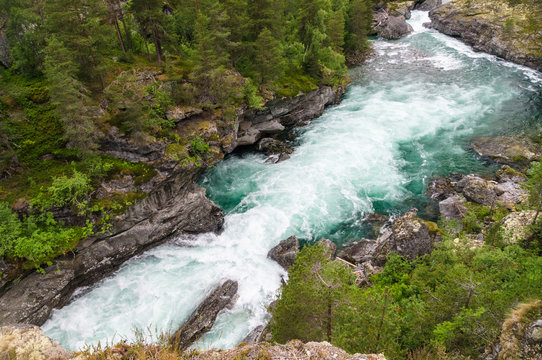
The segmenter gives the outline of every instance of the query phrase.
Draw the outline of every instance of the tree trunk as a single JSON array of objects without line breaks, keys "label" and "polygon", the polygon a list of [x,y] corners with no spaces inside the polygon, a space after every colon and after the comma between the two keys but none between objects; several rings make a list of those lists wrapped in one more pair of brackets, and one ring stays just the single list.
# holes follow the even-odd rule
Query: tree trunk
[{"label": "tree trunk", "polygon": [[122,37],[118,23],[118,20],[115,16],[114,23],[114,24],[116,31],[123,53],[126,54],[126,50],[123,38]]},{"label": "tree trunk", "polygon": [[157,61],[159,65],[160,65],[163,59],[163,55],[162,51],[161,44],[158,34],[158,32],[154,24],[152,24],[152,33],[155,46],[156,53],[157,57]]},{"label": "tree trunk", "polygon": [[152,61],[149,49],[148,44],[146,37],[143,37],[146,49],[146,50],[148,57],[149,62],[153,62]]},{"label": "tree trunk", "polygon": [[120,4],[120,0],[117,0],[117,9],[118,7],[117,15],[123,26],[124,31],[126,36],[126,41],[128,50],[132,51],[132,42],[130,33],[127,27],[122,9],[122,5]]}]

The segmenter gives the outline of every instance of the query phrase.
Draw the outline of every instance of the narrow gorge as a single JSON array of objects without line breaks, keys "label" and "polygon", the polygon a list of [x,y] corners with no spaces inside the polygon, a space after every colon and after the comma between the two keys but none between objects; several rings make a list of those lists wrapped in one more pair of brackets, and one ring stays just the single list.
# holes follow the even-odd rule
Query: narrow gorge
[{"label": "narrow gorge", "polygon": [[[239,149],[206,171],[199,179],[199,184],[206,189],[208,197],[226,213],[222,232],[177,237],[128,261],[111,276],[89,287],[78,288],[67,306],[54,310],[42,328],[46,334],[71,350],[85,345],[130,339],[136,328],[151,333],[177,329],[215,286],[224,279],[237,280],[239,297],[231,308],[221,313],[212,329],[195,346],[199,348],[230,348],[236,345],[254,328],[266,323],[268,316],[266,307],[275,299],[282,280],[288,274],[278,264],[267,258],[268,250],[292,234],[306,242],[315,242],[322,238],[332,239],[340,248],[362,238],[374,238],[371,227],[364,220],[369,214],[378,213],[395,216],[416,206],[422,219],[436,220],[439,210],[424,193],[431,178],[454,173],[492,175],[498,166],[481,158],[469,147],[472,139],[482,136],[528,133],[535,130],[542,120],[542,75],[535,70],[501,60],[494,56],[476,52],[458,40],[422,26],[430,21],[426,11],[413,11],[409,23],[415,31],[400,40],[392,41],[378,39],[372,42],[375,53],[365,64],[350,70],[351,83],[341,102],[328,108],[323,115],[295,131],[296,138],[291,140],[294,150],[289,159],[273,164],[263,154]],[[214,231],[215,223],[201,226]],[[218,208],[209,208],[210,213],[217,214]]]}]

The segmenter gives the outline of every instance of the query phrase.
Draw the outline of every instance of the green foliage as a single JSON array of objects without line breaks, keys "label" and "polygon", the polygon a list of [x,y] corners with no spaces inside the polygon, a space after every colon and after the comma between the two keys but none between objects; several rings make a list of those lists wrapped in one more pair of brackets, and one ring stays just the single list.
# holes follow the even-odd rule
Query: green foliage
[{"label": "green foliage", "polygon": [[531,168],[527,171],[528,176],[528,180],[524,184],[524,189],[528,192],[528,196],[529,204],[536,210],[536,214],[533,220],[533,224],[537,221],[540,211],[542,208],[542,161],[532,163]]},{"label": "green foliage", "polygon": [[260,95],[257,87],[256,87],[251,79],[247,79],[244,85],[243,93],[245,100],[249,107],[257,109],[263,109],[263,104],[264,100]]},{"label": "green foliage", "polygon": [[373,287],[362,289],[352,285],[352,275],[347,269],[344,273],[325,270],[340,267],[338,263],[326,261],[318,247],[303,249],[289,273],[290,278],[283,290],[273,314],[274,318],[271,328],[275,340],[282,342],[295,338],[318,341],[326,339],[326,292],[328,288],[320,284],[316,274],[321,273],[324,280],[333,284],[331,342],[353,353],[384,352],[386,356],[393,359],[406,358],[408,353],[424,348],[432,352],[447,351],[475,358],[496,338],[507,312],[519,302],[542,296],[542,289],[537,284],[542,283],[542,258],[515,245],[499,248],[488,246],[473,248],[457,246],[452,240],[443,240],[431,254],[410,262],[397,255],[391,255],[381,273],[372,278]]},{"label": "green foliage", "polygon": [[68,206],[78,209],[76,210],[80,213],[84,212],[87,206],[86,198],[89,192],[93,190],[90,181],[90,177],[74,169],[72,177],[62,176],[53,179],[52,185],[42,191],[36,198],[32,199],[31,204],[40,208],[43,209],[54,207],[61,207]]},{"label": "green foliage", "polygon": [[34,267],[40,271],[43,264],[50,264],[50,260],[59,255],[71,250],[80,239],[87,236],[92,233],[92,225],[89,224],[85,227],[65,227],[56,223],[51,214],[45,214],[39,217],[31,216],[26,217],[20,220],[16,214],[12,212],[7,204],[0,202],[0,256],[15,259],[24,260],[27,267]]}]

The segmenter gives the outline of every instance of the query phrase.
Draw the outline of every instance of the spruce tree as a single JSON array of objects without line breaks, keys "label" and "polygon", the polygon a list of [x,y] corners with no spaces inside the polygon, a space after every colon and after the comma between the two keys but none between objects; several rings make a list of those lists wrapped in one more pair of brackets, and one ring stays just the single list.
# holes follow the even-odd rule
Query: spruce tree
[{"label": "spruce tree", "polygon": [[96,147],[97,131],[93,120],[89,115],[87,90],[84,87],[81,82],[76,79],[77,67],[74,60],[74,54],[68,50],[60,40],[55,36],[51,36],[48,41],[48,44],[45,50],[45,74],[49,83],[49,92],[52,103],[56,106],[56,111],[62,122],[64,127],[65,139],[69,147],[76,148],[80,150],[84,153],[92,152]]},{"label": "spruce tree", "polygon": [[256,61],[258,74],[260,83],[265,84],[280,77],[283,71],[283,65],[281,45],[280,42],[276,39],[268,28],[264,28],[260,33],[256,41]]}]

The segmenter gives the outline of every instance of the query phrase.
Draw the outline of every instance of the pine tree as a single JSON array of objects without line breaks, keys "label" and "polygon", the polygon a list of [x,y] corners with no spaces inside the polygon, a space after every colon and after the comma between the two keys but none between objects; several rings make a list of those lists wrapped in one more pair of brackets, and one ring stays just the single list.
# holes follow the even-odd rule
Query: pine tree
[{"label": "pine tree", "polygon": [[132,0],[130,9],[139,25],[140,31],[145,41],[149,38],[151,38],[154,44],[156,53],[157,61],[159,64],[164,60],[164,56],[162,46],[165,36],[164,24],[165,22],[164,15],[162,12],[162,0]]},{"label": "pine tree", "polygon": [[[346,25],[347,35],[345,46],[345,51],[348,56],[355,59],[356,58],[361,59],[368,48],[367,40],[367,36],[372,20],[372,3],[368,0],[351,0],[351,5],[347,23]],[[359,63],[359,60],[354,61]]]},{"label": "pine tree", "polygon": [[73,59],[74,55],[64,45],[56,36],[51,36],[48,41],[48,44],[45,50],[45,61],[44,66],[47,79],[49,83],[49,91],[51,100],[56,106],[57,113],[63,124],[65,134],[65,138],[69,147],[76,148],[86,153],[93,151],[97,147],[96,143],[97,131],[94,123],[89,114],[89,110],[87,106],[88,100],[87,91],[82,84],[78,81],[76,76],[78,69]]},{"label": "pine tree", "polygon": [[282,53],[279,40],[276,39],[268,28],[264,28],[260,33],[256,41],[256,61],[259,78],[260,83],[264,84],[281,77],[283,70],[283,66]]}]

